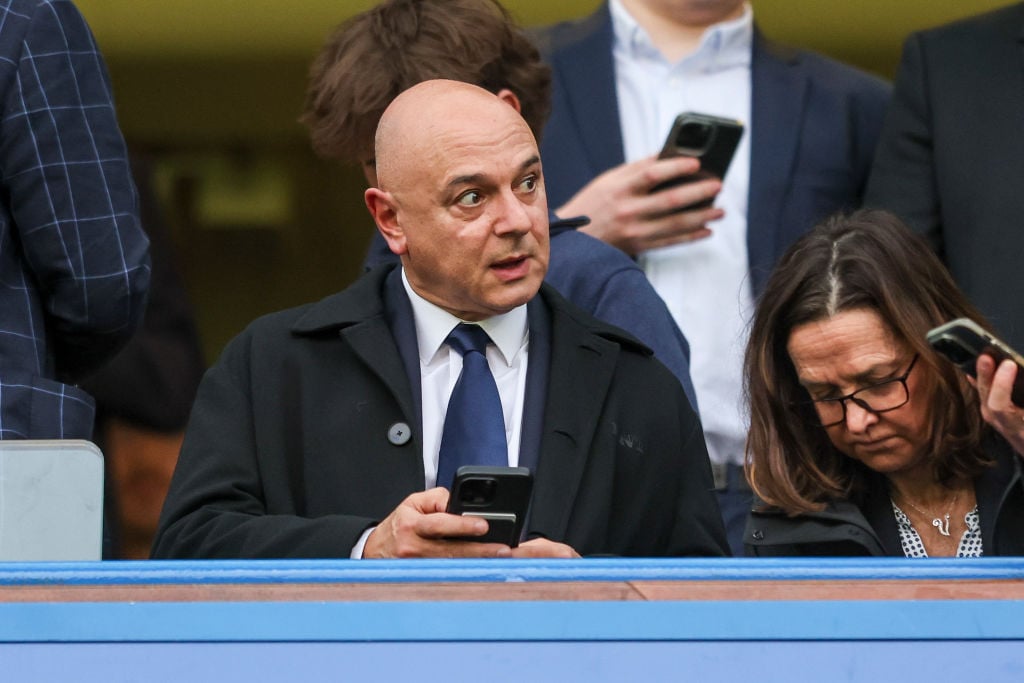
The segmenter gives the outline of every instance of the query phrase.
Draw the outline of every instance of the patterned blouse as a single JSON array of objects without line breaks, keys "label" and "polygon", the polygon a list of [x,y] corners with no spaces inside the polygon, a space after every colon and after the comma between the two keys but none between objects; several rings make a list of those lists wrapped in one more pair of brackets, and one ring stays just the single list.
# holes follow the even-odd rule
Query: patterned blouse
[{"label": "patterned blouse", "polygon": [[[911,558],[923,558],[928,556],[921,538],[907,516],[893,501],[892,506],[899,531],[902,548],[906,557]],[[983,556],[982,540],[979,516],[976,506],[964,516],[967,528],[960,540],[955,557],[979,557]]]}]

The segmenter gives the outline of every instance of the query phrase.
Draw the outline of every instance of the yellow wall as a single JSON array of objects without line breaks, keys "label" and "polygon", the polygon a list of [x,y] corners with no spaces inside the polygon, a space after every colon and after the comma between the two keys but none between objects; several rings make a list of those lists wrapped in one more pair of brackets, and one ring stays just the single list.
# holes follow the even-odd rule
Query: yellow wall
[{"label": "yellow wall", "polygon": [[[375,3],[369,0],[78,0],[110,65],[123,129],[133,146],[155,157],[162,193],[211,361],[226,341],[258,314],[323,296],[346,285],[356,276],[372,226],[362,205],[360,177],[355,171],[319,161],[308,151],[304,130],[295,121],[301,109],[307,67],[329,30],[342,19]],[[996,0],[754,0],[755,14],[764,32],[780,41],[815,49],[890,77],[906,33],[1005,4]],[[585,14],[598,5],[597,0],[508,0],[507,5],[524,24],[539,24]]]}]

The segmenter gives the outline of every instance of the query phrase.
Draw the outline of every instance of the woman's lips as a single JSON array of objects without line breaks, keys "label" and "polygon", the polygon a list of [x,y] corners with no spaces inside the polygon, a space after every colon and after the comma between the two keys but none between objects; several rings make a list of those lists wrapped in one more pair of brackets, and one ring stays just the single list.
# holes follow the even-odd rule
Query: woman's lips
[{"label": "woman's lips", "polygon": [[861,451],[874,452],[885,451],[892,447],[894,436],[887,436],[885,437],[865,442],[858,442],[853,445]]}]

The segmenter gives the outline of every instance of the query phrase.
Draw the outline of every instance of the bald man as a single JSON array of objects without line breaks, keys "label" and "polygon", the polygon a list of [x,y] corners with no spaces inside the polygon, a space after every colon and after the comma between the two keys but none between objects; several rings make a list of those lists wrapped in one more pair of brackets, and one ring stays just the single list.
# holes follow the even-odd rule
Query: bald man
[{"label": "bald man", "polygon": [[[201,384],[152,555],[160,558],[385,557],[574,557],[578,555],[716,556],[728,553],[700,425],[675,378],[637,340],[573,307],[542,282],[548,263],[547,207],[541,164],[533,135],[519,114],[484,89],[451,81],[427,81],[404,92],[385,110],[376,137],[377,187],[366,190],[366,203],[380,231],[402,263],[375,268],[344,291],[316,303],[260,318],[230,344]],[[505,426],[508,464],[531,468],[535,478],[533,502],[519,547],[469,540],[487,532],[486,521],[446,513],[449,482],[436,482],[441,436],[449,399],[462,366],[461,356],[445,340],[459,323],[478,324],[490,338],[485,357],[498,388]]]}]

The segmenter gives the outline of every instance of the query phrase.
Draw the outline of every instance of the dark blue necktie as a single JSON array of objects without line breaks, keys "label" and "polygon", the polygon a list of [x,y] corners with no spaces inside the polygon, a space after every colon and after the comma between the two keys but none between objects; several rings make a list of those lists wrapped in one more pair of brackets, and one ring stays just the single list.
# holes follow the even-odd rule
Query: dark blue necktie
[{"label": "dark blue necktie", "polygon": [[446,342],[463,357],[462,371],[450,397],[444,423],[439,453],[437,485],[450,489],[456,471],[461,465],[475,465],[508,466],[507,447],[501,401],[494,378],[488,366],[485,351],[490,339],[486,332],[477,325],[459,324],[447,337]]}]

